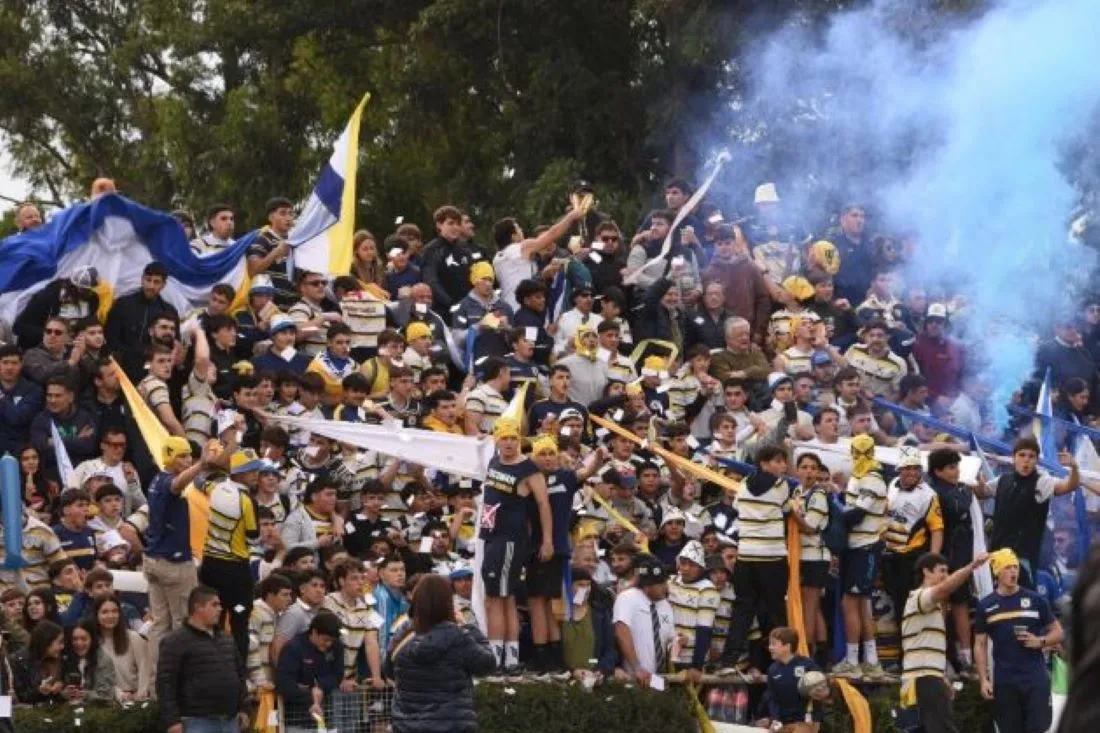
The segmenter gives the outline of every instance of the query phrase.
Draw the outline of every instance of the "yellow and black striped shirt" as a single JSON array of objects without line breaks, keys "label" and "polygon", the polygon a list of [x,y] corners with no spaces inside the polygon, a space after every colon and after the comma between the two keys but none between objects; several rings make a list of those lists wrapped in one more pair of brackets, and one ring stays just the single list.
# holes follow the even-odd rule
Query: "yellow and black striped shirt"
[{"label": "yellow and black striped shirt", "polygon": [[850,478],[846,491],[846,506],[851,507],[858,507],[866,513],[849,533],[848,542],[849,548],[860,548],[872,546],[879,541],[886,527],[886,516],[888,497],[887,487],[880,473],[872,472],[861,478]]},{"label": "yellow and black striped shirt", "polygon": [[918,588],[911,592],[905,605],[901,629],[902,635],[903,664],[902,677],[903,682],[915,679],[922,676],[944,676],[946,665],[946,639],[944,615],[941,605],[934,601],[931,588]]},{"label": "yellow and black striped shirt", "polygon": [[690,664],[694,653],[696,628],[713,628],[721,600],[719,592],[707,578],[703,577],[691,583],[687,583],[678,575],[668,583],[668,599],[673,609],[674,622],[677,634],[683,634],[687,639],[679,654],[673,661],[677,663]]}]

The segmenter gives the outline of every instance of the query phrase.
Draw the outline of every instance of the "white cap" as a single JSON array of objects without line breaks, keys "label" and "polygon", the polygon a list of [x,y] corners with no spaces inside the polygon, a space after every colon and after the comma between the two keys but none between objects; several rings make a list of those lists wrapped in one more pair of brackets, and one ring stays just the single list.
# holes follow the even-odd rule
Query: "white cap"
[{"label": "white cap", "polygon": [[661,523],[662,528],[668,523],[672,521],[678,521],[686,523],[686,519],[682,511],[675,507],[671,507],[664,512]]},{"label": "white cap", "polygon": [[941,303],[932,303],[928,305],[925,316],[927,318],[940,318],[946,320],[948,317],[947,307]]},{"label": "white cap", "polygon": [[265,294],[264,293],[274,294],[276,289],[270,276],[265,274],[258,274],[252,278],[249,288],[249,293]]},{"label": "white cap", "polygon": [[96,539],[98,553],[101,555],[111,551],[119,547],[124,547],[129,549],[130,545],[121,535],[117,530],[109,530],[101,535]]},{"label": "white cap", "polygon": [[897,467],[898,469],[909,467],[923,468],[921,455],[919,449],[912,446],[904,446],[899,449],[900,457]]},{"label": "white cap", "polygon": [[755,190],[754,199],[754,204],[769,203],[779,203],[780,200],[774,183],[770,182],[766,182],[757,186]]},{"label": "white cap", "polygon": [[690,540],[684,547],[677,556],[678,560],[683,559],[691,562],[701,567],[706,568],[705,553],[700,542],[696,540]]},{"label": "white cap", "polygon": [[776,387],[785,381],[793,383],[791,376],[783,372],[773,372],[768,375],[767,383],[769,391],[774,391]]}]

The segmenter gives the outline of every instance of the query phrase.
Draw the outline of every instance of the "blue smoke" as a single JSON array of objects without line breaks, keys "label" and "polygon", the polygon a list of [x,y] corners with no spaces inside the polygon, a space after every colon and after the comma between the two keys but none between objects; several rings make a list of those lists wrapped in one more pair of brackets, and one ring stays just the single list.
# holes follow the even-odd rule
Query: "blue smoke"
[{"label": "blue smoke", "polygon": [[[1000,1],[975,18],[929,11],[927,1],[877,0],[867,8],[835,15],[823,33],[796,21],[770,39],[748,63],[748,90],[734,125],[734,167],[759,181],[779,179],[785,202],[805,214],[826,192],[835,206],[845,197],[873,201],[879,214],[873,230],[910,233],[918,246],[905,273],[906,282],[947,283],[966,299],[957,324],[966,324],[966,338],[987,365],[985,375],[1000,405],[1030,376],[1038,335],[1049,336],[1052,318],[1077,306],[1074,297],[1095,265],[1092,251],[1067,239],[1068,221],[1080,197],[1062,167],[1068,146],[1087,132],[1100,104],[1096,29],[1100,27],[1100,0]],[[775,128],[770,149],[753,149],[751,132],[763,125]],[[766,122],[782,114],[782,126]]]}]

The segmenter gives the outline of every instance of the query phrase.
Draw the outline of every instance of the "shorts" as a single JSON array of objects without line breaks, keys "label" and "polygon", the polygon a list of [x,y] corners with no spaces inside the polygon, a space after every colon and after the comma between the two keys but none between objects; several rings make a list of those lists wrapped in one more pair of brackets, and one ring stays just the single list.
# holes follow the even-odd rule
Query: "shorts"
[{"label": "shorts", "polygon": [[527,593],[529,597],[556,599],[562,597],[564,557],[556,554],[548,561],[540,561],[537,556],[532,557],[527,567],[526,582]]},{"label": "shorts", "polygon": [[501,598],[514,596],[527,558],[527,542],[520,540],[498,537],[485,540],[481,574],[487,597]]},{"label": "shorts", "polygon": [[877,543],[868,547],[856,548],[850,548],[844,551],[841,564],[842,576],[842,590],[844,594],[858,596],[870,596],[880,561],[882,549],[882,545]]},{"label": "shorts", "polygon": [[818,588],[825,588],[829,579],[830,561],[819,560],[817,561],[801,561],[800,566],[800,585],[803,587]]}]

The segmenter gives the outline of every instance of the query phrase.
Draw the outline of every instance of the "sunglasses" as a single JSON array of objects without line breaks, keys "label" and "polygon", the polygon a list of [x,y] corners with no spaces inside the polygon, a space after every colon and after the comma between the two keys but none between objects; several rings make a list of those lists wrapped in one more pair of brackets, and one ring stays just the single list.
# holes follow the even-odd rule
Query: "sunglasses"
[{"label": "sunglasses", "polygon": [[616,236],[601,236],[600,239],[601,242],[606,243],[616,242],[620,241],[620,237]]},{"label": "sunglasses", "polygon": [[61,329],[45,329],[45,333],[51,335],[64,335],[66,330]]},{"label": "sunglasses", "polygon": [[322,280],[316,280],[312,281],[308,281],[303,283],[304,285],[309,286],[322,286],[325,282]]}]

